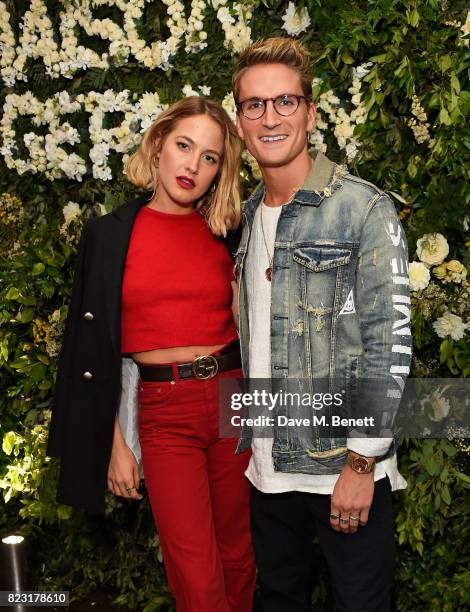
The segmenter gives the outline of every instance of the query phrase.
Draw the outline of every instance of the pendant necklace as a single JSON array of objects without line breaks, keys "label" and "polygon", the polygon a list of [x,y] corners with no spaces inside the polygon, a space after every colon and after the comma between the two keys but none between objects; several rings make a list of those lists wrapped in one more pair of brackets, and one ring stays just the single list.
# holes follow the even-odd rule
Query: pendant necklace
[{"label": "pendant necklace", "polygon": [[263,222],[263,211],[264,201],[261,204],[260,216],[261,220],[261,226],[264,244],[266,249],[269,265],[265,271],[265,275],[266,279],[270,282],[272,281],[272,265],[273,261],[268,248],[266,239],[265,234]]},{"label": "pendant necklace", "polygon": [[[260,217],[261,219],[261,226],[263,238],[264,245],[266,249],[267,257],[268,257],[269,265],[265,270],[265,276],[268,282],[272,282],[273,263],[273,259],[270,254],[268,247],[264,229],[263,218],[263,206],[265,205],[264,200],[261,203]],[[293,194],[290,199],[286,202],[279,206],[284,206],[292,202],[299,188],[297,187],[293,189]]]}]

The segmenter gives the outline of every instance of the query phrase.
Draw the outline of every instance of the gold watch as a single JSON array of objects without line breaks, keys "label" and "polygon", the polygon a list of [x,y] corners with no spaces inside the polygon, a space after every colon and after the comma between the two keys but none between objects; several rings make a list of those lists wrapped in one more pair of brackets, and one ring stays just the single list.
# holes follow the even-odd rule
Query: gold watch
[{"label": "gold watch", "polygon": [[375,457],[366,457],[353,452],[349,451],[347,455],[347,463],[352,469],[358,473],[363,474],[371,473],[374,469],[376,461]]}]

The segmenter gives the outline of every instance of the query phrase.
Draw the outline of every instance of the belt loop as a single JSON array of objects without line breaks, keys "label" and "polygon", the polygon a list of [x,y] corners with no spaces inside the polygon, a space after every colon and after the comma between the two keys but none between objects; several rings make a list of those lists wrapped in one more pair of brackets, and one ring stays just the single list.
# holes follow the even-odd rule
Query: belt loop
[{"label": "belt loop", "polygon": [[178,369],[178,365],[176,362],[172,362],[171,364],[173,375],[174,381],[176,382],[180,380],[179,375]]}]

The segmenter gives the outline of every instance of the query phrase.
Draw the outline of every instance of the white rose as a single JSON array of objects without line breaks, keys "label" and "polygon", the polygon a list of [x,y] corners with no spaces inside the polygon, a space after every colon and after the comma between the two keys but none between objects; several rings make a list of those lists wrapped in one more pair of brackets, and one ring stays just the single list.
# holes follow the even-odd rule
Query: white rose
[{"label": "white rose", "polygon": [[449,336],[453,339],[457,341],[464,337],[467,327],[463,322],[462,318],[447,311],[433,323],[433,327],[437,335],[441,338],[445,338]]},{"label": "white rose", "polygon": [[449,252],[449,246],[445,237],[439,233],[430,233],[422,236],[417,242],[417,255],[421,261],[428,265],[438,265],[444,261]]},{"label": "white rose", "polygon": [[68,226],[70,223],[81,215],[81,210],[79,204],[71,201],[69,201],[63,208],[63,213],[66,225]]},{"label": "white rose", "polygon": [[430,274],[429,270],[424,263],[420,262],[410,262],[409,269],[410,291],[418,291],[427,287],[429,283],[430,279]]},{"label": "white rose", "polygon": [[295,6],[293,2],[289,2],[288,8],[282,18],[285,24],[281,27],[291,36],[295,36],[306,30],[311,23],[311,20],[306,7],[299,11]]}]

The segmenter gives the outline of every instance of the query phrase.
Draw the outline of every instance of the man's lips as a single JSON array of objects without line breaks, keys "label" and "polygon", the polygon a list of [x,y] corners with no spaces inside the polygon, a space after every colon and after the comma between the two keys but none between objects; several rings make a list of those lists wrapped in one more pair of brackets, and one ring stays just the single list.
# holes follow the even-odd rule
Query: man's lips
[{"label": "man's lips", "polygon": [[176,177],[176,181],[180,187],[181,187],[185,189],[192,189],[196,186],[195,185],[194,181],[188,177],[184,176],[178,176],[180,177]]},{"label": "man's lips", "polygon": [[284,142],[287,138],[286,134],[274,134],[272,135],[266,135],[260,136],[260,139],[263,144],[268,144],[268,145],[280,143]]}]

